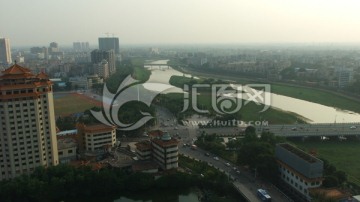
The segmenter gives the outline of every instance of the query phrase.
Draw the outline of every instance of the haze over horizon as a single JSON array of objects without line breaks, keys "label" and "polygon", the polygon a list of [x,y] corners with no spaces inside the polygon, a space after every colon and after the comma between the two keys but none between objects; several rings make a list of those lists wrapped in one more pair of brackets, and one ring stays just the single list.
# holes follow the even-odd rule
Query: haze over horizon
[{"label": "haze over horizon", "polygon": [[241,0],[216,1],[196,0],[173,1],[165,0],[137,1],[121,0],[105,0],[101,1],[91,0],[82,0],[72,1],[68,0],[56,1],[37,0],[31,1],[9,0],[2,0],[0,16],[0,37],[10,38],[12,46],[47,45],[54,40],[61,45],[69,45],[77,41],[87,41],[94,47],[97,43],[98,37],[106,37],[106,32],[119,38],[121,44],[205,44],[256,43],[359,43],[360,29],[360,14],[358,10],[360,2],[353,0],[344,1],[336,0],[327,1],[323,0],[314,1],[310,0],[295,1],[277,0],[268,1],[262,0],[245,1]]}]

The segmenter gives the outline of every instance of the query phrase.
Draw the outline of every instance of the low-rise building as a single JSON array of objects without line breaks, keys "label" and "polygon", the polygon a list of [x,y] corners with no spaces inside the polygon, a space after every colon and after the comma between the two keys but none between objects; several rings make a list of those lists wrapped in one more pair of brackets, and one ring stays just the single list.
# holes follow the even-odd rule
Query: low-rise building
[{"label": "low-rise building", "polygon": [[162,137],[160,138],[156,138],[151,140],[153,149],[152,156],[153,154],[153,159],[159,164],[162,169],[166,170],[179,167],[178,166],[178,147],[179,141],[176,139],[170,137],[169,133],[164,133]]},{"label": "low-rise building", "polygon": [[310,190],[321,186],[323,179],[323,162],[319,159],[287,143],[277,144],[275,152],[276,157],[279,168],[279,172],[283,187],[287,188],[292,195],[296,196],[298,201],[311,201]]},{"label": "low-rise building", "polygon": [[88,77],[71,77],[70,79],[69,77],[69,82],[70,82],[72,87],[75,89],[88,89],[92,87],[92,80],[87,78]]},{"label": "low-rise building", "polygon": [[152,152],[152,148],[151,143],[150,141],[142,141],[144,142],[139,142],[135,144],[136,146],[136,153],[140,161],[141,160],[147,160],[151,159]]},{"label": "low-rise building", "polygon": [[74,138],[62,138],[61,139],[57,139],[58,150],[59,162],[63,164],[65,163],[69,163],[71,161],[76,160],[76,156],[77,144]]},{"label": "low-rise building", "polygon": [[136,146],[136,153],[140,160],[151,160],[151,159],[155,162],[164,170],[174,169],[178,168],[178,146],[179,142],[177,139],[171,138],[170,134],[166,132],[162,134],[164,135],[154,138],[150,139],[149,141],[145,141],[137,143]]},{"label": "low-rise building", "polygon": [[77,140],[79,147],[79,151],[81,152],[88,151],[93,152],[102,151],[106,151],[110,148],[115,146],[116,140],[116,127],[114,126],[110,126],[102,124],[84,125],[86,124],[80,123],[77,126],[78,133],[77,136]]}]

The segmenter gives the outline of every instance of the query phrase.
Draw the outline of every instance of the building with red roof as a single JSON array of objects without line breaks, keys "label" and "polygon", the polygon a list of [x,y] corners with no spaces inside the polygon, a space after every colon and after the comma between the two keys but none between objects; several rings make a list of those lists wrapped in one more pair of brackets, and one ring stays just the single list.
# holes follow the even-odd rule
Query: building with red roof
[{"label": "building with red roof", "polygon": [[15,64],[0,73],[0,119],[1,123],[0,132],[2,138],[0,138],[0,148],[3,150],[0,154],[0,180],[13,178],[25,173],[30,173],[38,166],[45,166],[57,165],[59,162],[56,135],[56,130],[53,98],[52,83],[46,74],[42,73],[35,75],[30,70],[15,63]]}]

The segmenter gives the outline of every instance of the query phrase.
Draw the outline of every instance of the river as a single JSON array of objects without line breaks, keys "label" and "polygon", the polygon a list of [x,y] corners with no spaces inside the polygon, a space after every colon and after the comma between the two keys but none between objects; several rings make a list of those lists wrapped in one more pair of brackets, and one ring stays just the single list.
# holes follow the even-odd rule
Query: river
[{"label": "river", "polygon": [[[360,114],[353,112],[345,110],[338,109],[315,103],[303,100],[281,95],[270,93],[271,100],[270,105],[272,108],[281,109],[281,110],[295,113],[307,119],[311,123],[329,123],[356,122],[360,122]],[[175,75],[179,76],[183,76],[184,74],[170,67],[152,67],[151,69],[152,73],[149,79],[144,86],[147,90],[160,91],[168,87],[171,76]],[[152,64],[167,64],[167,60],[159,60],[157,61],[153,61]],[[175,87],[169,91],[173,92],[183,92],[183,90]],[[145,68],[149,68],[149,66],[145,66]],[[191,75],[184,75],[189,77]]]}]

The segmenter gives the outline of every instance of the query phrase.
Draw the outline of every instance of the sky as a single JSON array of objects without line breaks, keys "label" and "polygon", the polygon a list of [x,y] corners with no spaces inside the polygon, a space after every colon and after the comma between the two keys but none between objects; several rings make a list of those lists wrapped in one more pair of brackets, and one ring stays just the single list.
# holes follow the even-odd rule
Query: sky
[{"label": "sky", "polygon": [[119,38],[120,44],[222,44],[245,43],[360,43],[360,1],[356,0],[55,0],[0,0],[0,37],[9,38],[12,46],[48,46],[49,42],[56,41],[61,46],[69,45],[77,41],[87,41],[93,46],[97,46],[97,37],[104,37],[109,33]]}]

